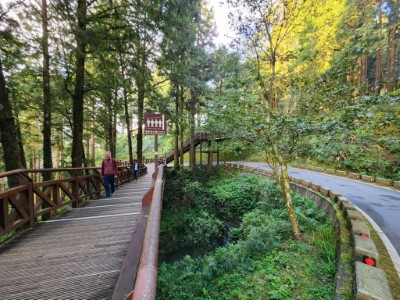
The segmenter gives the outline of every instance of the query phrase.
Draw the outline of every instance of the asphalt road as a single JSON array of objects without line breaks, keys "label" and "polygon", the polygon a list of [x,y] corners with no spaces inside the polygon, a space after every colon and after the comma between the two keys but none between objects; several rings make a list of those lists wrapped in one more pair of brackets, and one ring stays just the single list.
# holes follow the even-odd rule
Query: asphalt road
[{"label": "asphalt road", "polygon": [[[393,190],[386,188],[354,180],[321,173],[293,168],[289,168],[289,174],[294,177],[310,181],[315,184],[321,185],[348,198],[352,203],[362,210],[373,219],[390,241],[400,256],[400,191]],[[254,167],[266,169],[271,169],[265,164],[245,162],[240,163]]]}]

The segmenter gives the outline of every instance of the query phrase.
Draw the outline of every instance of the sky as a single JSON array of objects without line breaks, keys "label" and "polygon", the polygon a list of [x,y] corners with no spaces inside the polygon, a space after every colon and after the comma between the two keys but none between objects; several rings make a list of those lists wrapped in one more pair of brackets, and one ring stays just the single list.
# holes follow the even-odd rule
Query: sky
[{"label": "sky", "polygon": [[214,10],[214,16],[217,28],[217,32],[218,36],[216,37],[215,42],[217,45],[222,44],[227,45],[231,42],[233,34],[232,33],[229,26],[229,20],[228,16],[229,10],[226,0],[210,0],[210,6],[212,6]]},{"label": "sky", "polygon": [[[229,9],[226,0],[209,0],[209,4],[214,10],[216,26],[217,26],[217,33],[218,35],[215,39],[215,43],[218,45],[227,45],[231,42],[233,34],[229,29],[229,22],[228,17]],[[2,4],[6,4],[12,0],[1,0]],[[231,36],[231,38],[228,37]]]}]

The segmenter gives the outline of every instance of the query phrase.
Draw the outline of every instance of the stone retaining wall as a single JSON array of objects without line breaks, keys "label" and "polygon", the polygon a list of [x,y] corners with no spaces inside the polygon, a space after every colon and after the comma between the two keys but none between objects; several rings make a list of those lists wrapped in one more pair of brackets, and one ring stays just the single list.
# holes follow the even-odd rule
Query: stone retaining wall
[{"label": "stone retaining wall", "polygon": [[[318,207],[326,212],[332,219],[332,224],[337,235],[337,270],[335,282],[336,287],[334,300],[349,299],[370,300],[374,299],[389,300],[394,299],[388,282],[386,273],[381,267],[381,259],[376,244],[377,241],[372,238],[371,226],[361,213],[352,205],[348,199],[326,188],[301,179],[290,177],[291,181],[290,185],[292,190],[314,201]],[[272,179],[273,177],[272,173],[258,168],[254,168],[237,164],[227,163],[226,167],[238,169],[245,169],[240,171],[248,172]]]}]

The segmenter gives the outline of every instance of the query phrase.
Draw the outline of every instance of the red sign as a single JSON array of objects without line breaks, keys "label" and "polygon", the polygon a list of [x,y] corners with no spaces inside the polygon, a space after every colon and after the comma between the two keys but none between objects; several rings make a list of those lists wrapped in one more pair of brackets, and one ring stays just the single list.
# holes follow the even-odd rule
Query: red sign
[{"label": "red sign", "polygon": [[153,114],[145,113],[144,118],[145,129],[144,134],[147,135],[166,135],[167,133],[167,118],[165,114]]}]

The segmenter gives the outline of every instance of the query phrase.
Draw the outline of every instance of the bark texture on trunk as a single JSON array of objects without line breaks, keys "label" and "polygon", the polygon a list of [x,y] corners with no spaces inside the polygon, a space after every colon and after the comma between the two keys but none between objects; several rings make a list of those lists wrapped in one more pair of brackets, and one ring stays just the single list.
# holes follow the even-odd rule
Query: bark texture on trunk
[{"label": "bark texture on trunk", "polygon": [[378,14],[378,32],[379,42],[377,48],[376,60],[375,79],[374,89],[375,93],[380,93],[382,88],[383,72],[383,65],[382,44],[382,0],[378,0],[378,8],[377,6]]},{"label": "bark texture on trunk", "polygon": [[175,102],[175,113],[176,119],[175,123],[174,142],[174,169],[178,169],[179,167],[179,136],[180,132],[179,123],[179,86],[180,85],[176,84],[175,89],[176,89]]},{"label": "bark texture on trunk", "polygon": [[21,160],[21,155],[19,146],[18,141],[18,134],[16,128],[15,120],[13,114],[11,104],[10,104],[4,75],[2,66],[2,62],[0,59],[0,138],[3,151],[3,159],[5,166],[6,171],[23,168],[23,164]]},{"label": "bark texture on trunk", "polygon": [[190,160],[190,166],[192,169],[195,168],[196,163],[195,142],[195,115],[196,111],[197,95],[196,91],[192,91],[192,98],[190,104],[190,117],[189,115],[190,121],[190,125],[189,123],[190,129],[190,156],[189,154]]},{"label": "bark texture on trunk", "polygon": [[23,143],[23,139],[22,135],[21,128],[18,115],[17,114],[15,119],[16,123],[16,126],[19,149],[20,157],[23,168],[27,168],[27,164],[25,154]]},{"label": "bark texture on trunk", "polygon": [[396,88],[396,57],[397,39],[397,35],[398,25],[396,25],[389,29],[388,34],[387,60],[387,80],[386,88],[388,92],[393,92]]},{"label": "bark texture on trunk", "polygon": [[143,131],[142,126],[143,128],[144,114],[144,106],[145,90],[144,83],[139,82],[138,89],[138,124],[137,145],[137,152],[136,150],[137,158],[138,161],[141,165],[143,162]]},{"label": "bark texture on trunk", "polygon": [[87,17],[87,7],[86,0],[78,0],[77,11],[77,32],[75,36],[77,44],[75,55],[76,59],[75,84],[73,102],[73,130],[72,157],[72,167],[82,167],[84,159],[83,156],[84,151],[83,144],[83,128],[84,92],[85,70],[86,46],[87,45],[85,36]]},{"label": "bark texture on trunk", "polygon": [[[91,165],[94,166],[95,166],[95,108],[93,103],[93,106],[91,114],[91,140],[90,138],[91,146]],[[89,158],[89,154],[88,152],[88,156]]]},{"label": "bark texture on trunk", "polygon": [[130,166],[131,165],[133,164],[133,150],[132,146],[131,127],[131,122],[129,114],[128,92],[125,83],[126,85],[125,75],[125,67],[122,55],[120,55],[120,62],[122,79],[124,84],[123,87],[123,93],[125,120],[127,132],[128,152]]},{"label": "bark texture on trunk", "polygon": [[295,212],[291,195],[290,183],[287,166],[286,162],[280,153],[276,145],[272,145],[273,154],[275,158],[279,164],[280,168],[279,177],[280,180],[278,181],[280,185],[282,190],[285,203],[288,213],[292,229],[292,233],[297,240],[301,240],[302,236],[299,227],[298,221]]},{"label": "bark texture on trunk", "polygon": [[180,135],[180,164],[182,168],[184,164],[184,154],[183,150],[184,142],[184,125],[183,127],[184,117],[183,113],[184,111],[184,89],[181,85],[180,96],[180,108],[179,106],[180,112],[180,119],[179,117],[180,129],[179,133]]},{"label": "bark texture on trunk", "polygon": [[[50,88],[50,61],[48,39],[48,27],[47,4],[47,0],[42,0],[42,4],[41,8],[42,12],[42,31],[43,29],[42,38],[43,64],[43,94],[44,98],[43,107],[43,150],[43,168],[53,168],[52,156],[51,135],[52,120],[51,116],[52,112],[51,93]],[[52,179],[50,171],[43,174],[43,179],[46,181]]]},{"label": "bark texture on trunk", "polygon": [[367,71],[368,73],[368,57],[367,55],[363,55],[359,58],[358,62],[359,68],[359,84],[362,85],[366,85],[368,82]]}]

